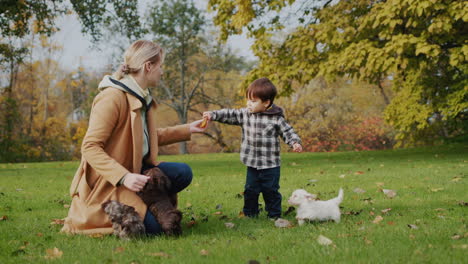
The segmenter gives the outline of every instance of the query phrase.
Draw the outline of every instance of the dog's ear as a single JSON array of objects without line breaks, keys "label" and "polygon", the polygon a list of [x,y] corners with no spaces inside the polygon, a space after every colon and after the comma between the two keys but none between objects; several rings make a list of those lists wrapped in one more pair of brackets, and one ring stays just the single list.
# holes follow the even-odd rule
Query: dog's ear
[{"label": "dog's ear", "polygon": [[112,200],[107,200],[109,201],[104,202],[101,206],[104,211],[107,206],[111,201]]}]

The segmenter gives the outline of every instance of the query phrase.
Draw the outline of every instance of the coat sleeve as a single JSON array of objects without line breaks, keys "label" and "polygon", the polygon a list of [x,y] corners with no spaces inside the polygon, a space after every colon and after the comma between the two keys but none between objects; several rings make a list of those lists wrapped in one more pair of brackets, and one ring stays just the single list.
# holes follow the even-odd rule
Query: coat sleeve
[{"label": "coat sleeve", "polygon": [[190,125],[188,124],[183,124],[185,125],[181,125],[170,127],[164,128],[160,128],[157,130],[158,140],[158,145],[161,146],[167,145],[178,142],[190,140],[191,138]]},{"label": "coat sleeve", "polygon": [[115,127],[117,126],[121,110],[125,103],[125,95],[119,96],[120,91],[116,91],[112,89],[107,89],[99,93],[95,98],[90,115],[88,130],[84,138],[81,150],[83,156],[90,166],[99,174],[112,184],[116,186],[120,179],[129,171],[106,153],[104,149],[106,143]]}]

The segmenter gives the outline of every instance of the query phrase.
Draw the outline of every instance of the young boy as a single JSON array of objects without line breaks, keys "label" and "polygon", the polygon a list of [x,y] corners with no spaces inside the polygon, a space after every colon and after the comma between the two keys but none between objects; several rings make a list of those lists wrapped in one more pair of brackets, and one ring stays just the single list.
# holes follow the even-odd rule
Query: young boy
[{"label": "young boy", "polygon": [[247,107],[240,109],[223,109],[215,111],[204,112],[203,116],[205,119],[233,125],[238,125],[242,127],[242,141],[240,155],[240,159],[247,167],[247,172],[244,196],[244,204],[243,213],[249,217],[255,217],[259,214],[258,203],[259,194],[262,193],[266,205],[266,209],[269,218],[275,219],[281,217],[281,205],[282,197],[279,191],[280,169],[280,144],[278,136],[281,136],[285,143],[292,147],[295,152],[302,152],[301,140],[290,125],[285,121],[283,110],[279,107],[273,104],[274,99],[277,94],[276,88],[268,78],[260,78],[251,83],[248,88],[246,93],[247,101]]}]

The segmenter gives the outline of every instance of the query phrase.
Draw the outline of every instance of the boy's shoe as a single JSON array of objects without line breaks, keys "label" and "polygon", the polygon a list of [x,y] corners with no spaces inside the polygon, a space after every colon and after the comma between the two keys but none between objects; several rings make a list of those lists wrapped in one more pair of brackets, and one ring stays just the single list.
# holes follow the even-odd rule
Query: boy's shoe
[{"label": "boy's shoe", "polygon": [[267,217],[270,219],[268,220],[275,221],[280,218],[282,217],[280,216],[274,216],[270,217],[271,216]]},{"label": "boy's shoe", "polygon": [[245,214],[244,213],[245,217],[252,218],[258,218],[258,214],[251,214],[249,215]]}]

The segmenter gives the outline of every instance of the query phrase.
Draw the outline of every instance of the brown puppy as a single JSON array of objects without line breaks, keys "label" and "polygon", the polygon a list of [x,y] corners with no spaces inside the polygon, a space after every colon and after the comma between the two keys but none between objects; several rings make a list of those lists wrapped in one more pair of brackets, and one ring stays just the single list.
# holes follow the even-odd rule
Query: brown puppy
[{"label": "brown puppy", "polygon": [[177,210],[177,194],[170,195],[169,192],[171,185],[170,180],[159,168],[155,167],[150,169],[145,170],[143,174],[151,177],[143,189],[137,193],[145,203],[161,225],[163,230],[166,235],[182,235],[182,230],[181,225],[182,215],[181,211]]},{"label": "brown puppy", "polygon": [[143,221],[134,208],[113,200],[105,202],[102,206],[103,210],[107,213],[112,223],[114,231],[114,235],[122,239],[126,240],[145,234],[145,229]]}]

